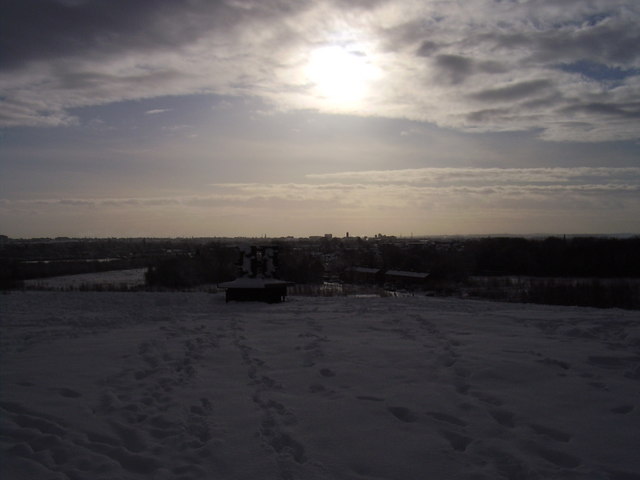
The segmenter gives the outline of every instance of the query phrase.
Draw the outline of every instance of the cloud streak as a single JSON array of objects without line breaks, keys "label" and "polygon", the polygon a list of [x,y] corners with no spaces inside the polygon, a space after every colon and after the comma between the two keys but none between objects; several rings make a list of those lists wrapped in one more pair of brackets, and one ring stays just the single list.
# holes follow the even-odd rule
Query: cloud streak
[{"label": "cloud streak", "polygon": [[[167,0],[131,2],[27,0],[4,5],[0,37],[3,60],[0,69],[1,126],[48,126],[74,124],[74,108],[162,96],[212,93],[224,95],[262,97],[274,110],[312,109],[319,111],[415,120],[472,132],[536,130],[543,139],[559,141],[596,141],[636,139],[640,130],[640,37],[640,5],[630,0],[567,1],[509,2],[475,0],[458,7],[457,2],[403,0],[367,2],[268,0],[171,1]],[[323,95],[306,73],[313,50],[329,46],[341,47],[383,74],[363,86],[359,101],[338,103]]]},{"label": "cloud streak", "polygon": [[640,183],[640,167],[612,168],[607,167],[539,168],[461,168],[429,168],[328,173],[324,174],[308,174],[307,179],[340,182],[356,182],[398,184],[419,184],[436,188],[453,185],[460,186],[489,185],[509,185],[514,187],[527,186],[554,186],[560,183],[570,186],[593,184],[607,185],[612,184],[624,184],[638,187]]},{"label": "cloud streak", "polygon": [[[339,227],[360,235],[392,228],[399,232],[411,230],[417,233],[495,233],[500,230],[520,234],[546,232],[588,233],[591,227],[610,233],[636,231],[640,228],[640,168],[536,168],[526,169],[433,168],[425,169],[355,172],[308,175],[307,183],[223,183],[211,185],[209,194],[153,197],[105,198],[73,198],[26,200],[0,200],[0,221],[9,224],[16,219],[45,218],[51,221],[72,218],[84,228],[97,233],[103,219],[110,219],[112,228],[119,233],[133,235],[159,234],[168,222],[181,225],[187,235],[206,235],[213,221],[219,234],[231,236],[256,233],[252,228],[260,229],[260,233],[306,235],[318,228],[334,231]],[[140,224],[142,230],[132,231],[134,225]]]}]

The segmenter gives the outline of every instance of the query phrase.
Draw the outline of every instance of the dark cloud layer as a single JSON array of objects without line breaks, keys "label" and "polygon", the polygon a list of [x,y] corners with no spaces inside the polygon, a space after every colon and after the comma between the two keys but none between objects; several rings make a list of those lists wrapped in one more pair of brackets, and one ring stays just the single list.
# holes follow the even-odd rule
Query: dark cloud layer
[{"label": "dark cloud layer", "polygon": [[[111,1],[67,2],[44,0],[5,1],[2,7],[2,31],[0,49],[3,53],[3,66],[14,68],[30,61],[59,59],[70,56],[86,54],[114,54],[125,48],[139,48],[143,50],[152,50],[164,47],[178,47],[182,44],[196,38],[200,30],[194,23],[202,22],[202,7],[184,9],[186,2],[165,0],[149,1],[137,1],[115,0]],[[169,18],[174,20],[170,23],[166,22]]]},{"label": "dark cloud layer", "polygon": [[548,80],[542,79],[516,83],[515,84],[502,87],[489,89],[472,94],[471,97],[484,102],[510,102],[525,99],[543,92],[547,92],[552,86],[552,82]]},{"label": "dark cloud layer", "polygon": [[4,68],[19,66],[30,61],[45,60],[49,61],[69,57],[87,55],[118,55],[130,50],[145,52],[179,48],[196,41],[203,35],[214,30],[227,31],[248,18],[264,21],[270,18],[288,14],[302,7],[293,2],[279,0],[251,1],[195,0],[29,0],[12,1],[2,1],[0,46]]},{"label": "dark cloud layer", "polygon": [[[459,6],[457,2],[396,0],[359,1],[321,0],[314,2],[287,0],[2,0],[0,23],[0,95],[3,101],[1,120],[4,126],[66,125],[76,121],[69,112],[72,108],[171,95],[203,93],[260,97],[278,109],[301,109],[417,120],[453,128],[476,131],[539,130],[545,139],[594,141],[638,138],[637,105],[640,95],[640,4],[632,0],[505,2],[474,0]],[[343,47],[351,58],[375,68],[380,74],[352,89],[363,92],[359,101],[338,101],[315,84],[324,81],[308,77],[308,63],[315,50],[329,45]]]}]

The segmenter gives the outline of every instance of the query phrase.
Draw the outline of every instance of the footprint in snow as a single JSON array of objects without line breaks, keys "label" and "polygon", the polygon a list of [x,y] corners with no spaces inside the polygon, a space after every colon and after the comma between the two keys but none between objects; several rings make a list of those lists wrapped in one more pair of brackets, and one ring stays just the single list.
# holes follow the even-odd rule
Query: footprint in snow
[{"label": "footprint in snow", "polygon": [[514,421],[514,414],[508,411],[495,409],[488,412],[493,417],[496,422],[505,427],[512,428],[515,426]]},{"label": "footprint in snow", "polygon": [[199,416],[204,416],[211,412],[213,409],[211,402],[206,398],[200,398],[200,405],[192,405],[190,408],[190,413]]},{"label": "footprint in snow", "polygon": [[360,395],[355,397],[357,398],[355,399],[369,401],[380,402],[384,401],[384,398],[377,397],[373,396],[364,395]]},{"label": "footprint in snow", "polygon": [[567,370],[570,368],[570,364],[566,362],[559,360],[547,357],[537,361],[539,363],[555,367],[559,367],[565,370]]},{"label": "footprint in snow", "polygon": [[634,410],[635,407],[632,405],[620,405],[620,406],[612,408],[610,411],[613,413],[620,414],[627,414]]},{"label": "footprint in snow", "polygon": [[618,369],[626,367],[629,363],[638,361],[638,357],[628,357],[606,356],[588,356],[588,363],[596,366],[601,368],[612,369]]},{"label": "footprint in snow", "polygon": [[417,416],[409,409],[405,407],[399,406],[391,406],[387,407],[388,411],[398,419],[404,422],[409,423],[415,422],[417,420]]},{"label": "footprint in snow", "polygon": [[456,362],[457,361],[454,354],[450,353],[446,353],[441,355],[440,355],[437,360],[440,365],[444,367],[449,367],[453,366]]},{"label": "footprint in snow", "polygon": [[502,405],[503,403],[501,400],[496,397],[492,396],[492,395],[481,392],[473,392],[472,395],[473,396],[479,400],[483,402],[491,405],[498,406]]},{"label": "footprint in snow", "polygon": [[566,443],[570,441],[573,436],[569,434],[556,429],[536,424],[530,424],[531,429],[537,434],[545,436],[557,441]]},{"label": "footprint in snow", "polygon": [[581,465],[582,461],[578,458],[564,452],[541,446],[535,446],[531,449],[542,458],[548,462],[563,468],[575,468]]},{"label": "footprint in snow", "polygon": [[437,432],[445,439],[446,439],[454,450],[462,452],[466,450],[467,446],[473,441],[473,439],[452,431],[442,429]]},{"label": "footprint in snow", "polygon": [[468,425],[466,422],[455,416],[443,413],[437,412],[427,412],[427,415],[439,421],[449,423],[455,425],[464,427]]},{"label": "footprint in snow", "polygon": [[68,398],[78,398],[82,396],[82,394],[74,390],[64,387],[62,387],[57,390],[61,396]]},{"label": "footprint in snow", "polygon": [[280,390],[283,388],[282,385],[270,377],[266,376],[262,376],[260,382],[265,388],[270,389]]},{"label": "footprint in snow", "polygon": [[470,385],[463,383],[461,383],[457,385],[456,384],[455,388],[458,393],[462,395],[467,395],[469,391],[470,387]]}]

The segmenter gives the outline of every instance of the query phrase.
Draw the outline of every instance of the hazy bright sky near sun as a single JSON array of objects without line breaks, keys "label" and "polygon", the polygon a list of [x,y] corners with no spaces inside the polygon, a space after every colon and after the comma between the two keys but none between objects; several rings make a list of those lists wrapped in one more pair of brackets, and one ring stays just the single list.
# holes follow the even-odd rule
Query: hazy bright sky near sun
[{"label": "hazy bright sky near sun", "polygon": [[636,0],[211,0],[0,0],[0,234],[16,237],[65,236],[201,236],[370,235],[381,232],[389,235],[579,233],[640,233],[640,3]]}]

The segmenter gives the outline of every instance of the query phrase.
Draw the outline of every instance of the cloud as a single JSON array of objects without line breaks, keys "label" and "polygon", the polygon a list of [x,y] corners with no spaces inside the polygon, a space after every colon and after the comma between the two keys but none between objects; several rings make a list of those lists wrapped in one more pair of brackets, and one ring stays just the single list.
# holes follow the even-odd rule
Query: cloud
[{"label": "cloud", "polygon": [[107,58],[132,51],[152,55],[156,52],[185,46],[198,40],[206,29],[224,25],[231,26],[239,21],[241,9],[231,7],[220,1],[198,1],[190,2],[165,0],[129,2],[125,0],[65,2],[54,0],[24,0],[3,5],[2,43],[3,59],[7,67],[14,69],[26,64],[46,60],[58,61],[88,56]]},{"label": "cloud", "polygon": [[485,102],[511,102],[528,98],[543,92],[552,87],[552,83],[548,80],[534,80],[512,84],[496,88],[493,88],[471,94],[471,98]]},{"label": "cloud", "polygon": [[155,115],[171,111],[171,109],[153,109],[145,112],[145,115]]},{"label": "cloud", "polygon": [[440,68],[446,75],[449,81],[455,84],[460,83],[470,76],[473,72],[473,63],[469,58],[458,55],[448,55],[438,55],[435,59],[436,66]]},{"label": "cloud", "polygon": [[[638,138],[640,93],[639,6],[634,0],[551,1],[521,2],[469,1],[463,8],[455,2],[400,0],[381,0],[373,2],[266,0],[169,1],[90,1],[24,0],[3,6],[0,42],[3,60],[0,70],[1,126],[55,126],[76,123],[73,108],[161,96],[212,93],[223,95],[261,97],[275,110],[312,109],[317,111],[417,120],[466,131],[481,132],[516,130],[539,130],[542,139],[558,141],[600,141]],[[312,51],[332,45],[343,48],[382,74],[360,87],[361,98],[340,102],[321,92],[307,73]]]},{"label": "cloud", "polygon": [[[183,235],[251,235],[267,233],[274,235],[292,234],[305,236],[314,231],[350,231],[355,234],[369,234],[375,231],[430,233],[476,233],[603,232],[607,233],[636,231],[640,226],[640,168],[525,168],[521,169],[443,168],[353,172],[308,175],[305,183],[220,183],[211,185],[207,194],[152,197],[19,199],[0,199],[0,222],[14,235],[36,236],[46,234],[78,235],[83,232],[106,235],[166,235],[166,225],[179,226]],[[45,231],[24,230],[37,223]],[[37,217],[38,222],[28,221]]]},{"label": "cloud", "polygon": [[637,188],[640,184],[640,168],[636,167],[615,168],[603,167],[543,168],[461,168],[428,168],[393,170],[383,170],[352,172],[344,172],[306,175],[311,180],[342,182],[351,182],[398,184],[420,184],[433,187],[441,187],[453,185],[462,186],[485,185],[509,185],[513,186],[530,185],[555,185],[560,183],[569,185],[600,184],[628,184]]},{"label": "cloud", "polygon": [[568,106],[563,110],[567,113],[572,114],[595,114],[603,116],[620,117],[625,117],[631,120],[640,118],[640,101],[629,104],[603,103],[598,102]]},{"label": "cloud", "polygon": [[[504,73],[509,70],[499,62],[491,60],[483,61],[478,62],[471,58],[459,55],[443,54],[434,56],[434,66],[442,72],[442,76],[441,83],[447,83],[458,84],[463,82],[470,78],[477,73],[484,73],[493,74]],[[423,46],[417,55],[423,55]]]},{"label": "cloud", "polygon": [[536,46],[530,58],[532,61],[543,62],[565,59],[589,59],[598,62],[620,66],[636,63],[640,55],[637,48],[640,37],[638,30],[629,28],[633,22],[638,20],[633,18],[638,12],[628,10],[622,12],[632,15],[626,18],[622,15],[613,15],[591,24],[585,18],[581,24],[576,26],[570,25],[545,35],[537,34],[530,37]]}]

